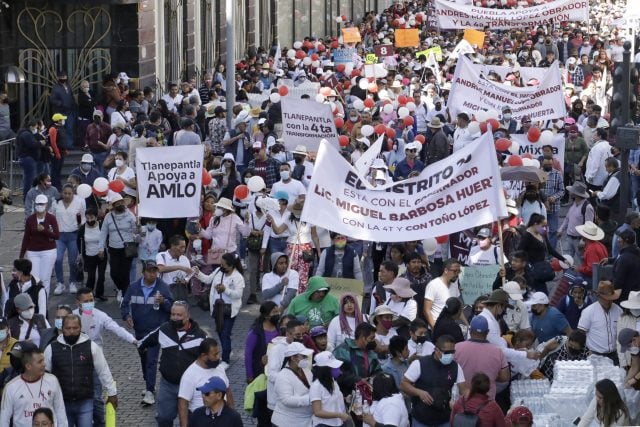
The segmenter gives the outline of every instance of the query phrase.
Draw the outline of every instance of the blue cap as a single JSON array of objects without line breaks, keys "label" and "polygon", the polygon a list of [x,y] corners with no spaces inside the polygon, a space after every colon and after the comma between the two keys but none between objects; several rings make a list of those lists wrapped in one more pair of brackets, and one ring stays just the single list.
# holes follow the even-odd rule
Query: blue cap
[{"label": "blue cap", "polygon": [[288,201],[289,199],[289,194],[285,191],[277,191],[274,196],[275,199],[278,200],[284,200]]},{"label": "blue cap", "polygon": [[213,392],[226,392],[227,386],[222,378],[214,376],[210,378],[206,383],[201,386],[195,389],[203,393]]},{"label": "blue cap", "polygon": [[470,324],[470,332],[485,333],[489,331],[489,329],[488,322],[486,318],[482,316],[478,315],[473,318]]}]

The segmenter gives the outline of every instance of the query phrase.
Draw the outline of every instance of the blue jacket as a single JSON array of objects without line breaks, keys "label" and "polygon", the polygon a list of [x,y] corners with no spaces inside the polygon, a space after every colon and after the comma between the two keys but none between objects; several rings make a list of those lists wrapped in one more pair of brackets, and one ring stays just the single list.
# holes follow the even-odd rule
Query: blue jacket
[{"label": "blue jacket", "polygon": [[[131,316],[133,317],[135,334],[137,339],[139,339],[157,328],[169,320],[173,298],[169,286],[162,279],[157,279],[153,289],[146,300],[142,288],[142,278],[130,284],[123,298],[121,305],[121,312],[123,320],[127,320]],[[164,302],[160,306],[159,310],[153,310],[154,296],[158,290],[164,297]]]},{"label": "blue jacket", "polygon": [[87,184],[93,186],[94,180],[102,176],[98,170],[94,167],[92,167],[88,174],[84,174],[81,170],[79,166],[72,170],[71,174],[76,175],[80,178],[83,184]]},{"label": "blue jacket", "polygon": [[406,159],[398,163],[394,172],[394,181],[398,181],[402,179],[407,179],[410,173],[414,171],[421,172],[425,167],[424,163],[416,158],[414,161],[413,168],[410,168],[408,164]]}]

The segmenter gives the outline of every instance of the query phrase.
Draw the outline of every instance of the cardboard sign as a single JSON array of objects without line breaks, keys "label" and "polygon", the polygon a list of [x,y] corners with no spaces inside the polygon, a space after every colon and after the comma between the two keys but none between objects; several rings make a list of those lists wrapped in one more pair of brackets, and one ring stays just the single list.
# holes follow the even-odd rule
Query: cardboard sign
[{"label": "cardboard sign", "polygon": [[298,145],[302,145],[306,146],[308,151],[316,151],[321,140],[326,139],[336,150],[339,147],[337,134],[331,108],[328,104],[320,104],[314,101],[297,99],[290,96],[282,97],[281,105],[282,111],[283,137],[285,141],[285,146],[288,150],[292,150]]},{"label": "cardboard sign", "polygon": [[377,57],[382,57],[393,56],[395,52],[394,50],[394,46],[391,44],[386,44],[384,45],[378,45],[374,46],[374,52]]},{"label": "cardboard sign", "polygon": [[468,266],[462,267],[459,279],[460,287],[463,299],[466,304],[472,304],[479,296],[491,293],[494,281],[500,269],[500,265],[488,265],[486,266]]},{"label": "cardboard sign", "polygon": [[349,27],[351,28],[343,28],[342,30],[343,42],[346,43],[357,43],[362,41],[361,36],[358,28],[354,27]]},{"label": "cardboard sign", "polygon": [[365,58],[365,64],[374,64],[378,62],[378,57],[374,54],[367,54]]},{"label": "cardboard sign", "polygon": [[469,42],[470,45],[476,47],[481,47],[484,45],[485,33],[482,31],[471,29],[464,29],[464,35],[463,39]]},{"label": "cardboard sign", "polygon": [[422,55],[424,55],[427,59],[432,52],[435,56],[436,61],[442,61],[443,58],[442,53],[442,48],[438,45],[428,49],[417,52],[416,51],[415,57],[418,58]]},{"label": "cardboard sign", "polygon": [[333,60],[335,64],[344,64],[353,62],[353,55],[357,50],[353,48],[342,48],[333,50]]},{"label": "cardboard sign", "polygon": [[417,47],[420,42],[419,34],[420,36],[420,30],[416,29],[397,29],[394,34],[395,34],[395,46],[400,48],[403,47]]},{"label": "cardboard sign", "polygon": [[342,295],[349,293],[355,295],[358,301],[359,306],[362,307],[362,303],[364,290],[364,283],[358,280],[354,279],[341,278],[329,277],[325,277],[325,279],[331,288],[329,292],[339,300]]}]

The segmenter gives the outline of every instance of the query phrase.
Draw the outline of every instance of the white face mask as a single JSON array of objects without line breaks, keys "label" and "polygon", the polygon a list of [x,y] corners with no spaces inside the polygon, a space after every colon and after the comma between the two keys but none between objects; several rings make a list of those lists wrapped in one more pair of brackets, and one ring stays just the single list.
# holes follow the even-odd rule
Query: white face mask
[{"label": "white face mask", "polygon": [[286,153],[284,152],[280,152],[273,156],[274,160],[275,159],[281,163],[287,162],[286,161]]},{"label": "white face mask", "polygon": [[31,320],[32,319],[35,312],[35,310],[33,307],[29,309],[21,312],[20,315],[23,319],[27,320]]},{"label": "white face mask", "polygon": [[220,208],[216,208],[214,211],[214,215],[217,217],[219,217],[223,215],[223,210]]},{"label": "white face mask", "polygon": [[308,358],[304,358],[298,362],[298,367],[302,369],[308,369],[309,367],[309,360]]},{"label": "white face mask", "polygon": [[124,160],[120,159],[116,159],[115,161],[115,165],[118,167],[120,167],[124,165]]},{"label": "white face mask", "polygon": [[639,354],[640,354],[640,347],[634,346],[633,346],[629,348],[629,351],[631,355],[635,356]]},{"label": "white face mask", "polygon": [[289,180],[290,176],[290,171],[281,171],[280,174],[282,180],[285,181]]},{"label": "white face mask", "polygon": [[35,207],[35,211],[39,213],[41,213],[45,211],[46,209],[46,205],[36,205]]},{"label": "white face mask", "polygon": [[640,317],[640,309],[630,309],[631,314],[635,317]]}]

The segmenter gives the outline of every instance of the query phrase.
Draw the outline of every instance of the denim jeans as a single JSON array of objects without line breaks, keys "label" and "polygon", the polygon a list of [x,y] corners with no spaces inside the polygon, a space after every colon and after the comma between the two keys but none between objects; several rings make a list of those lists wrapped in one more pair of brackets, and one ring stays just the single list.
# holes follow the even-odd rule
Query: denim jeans
[{"label": "denim jeans", "polygon": [[64,401],[68,423],[69,427],[92,427],[93,409],[93,399],[84,399],[86,400],[72,401]]},{"label": "denim jeans", "polygon": [[109,154],[109,152],[105,151],[103,152],[93,153],[92,151],[92,155],[94,160],[94,165],[93,167],[99,172],[101,176],[106,176],[107,171],[104,170],[103,164]]},{"label": "denim jeans", "polygon": [[[158,358],[160,350],[160,344],[147,347],[146,351],[139,353],[146,390],[153,392],[155,391],[155,387],[157,371]],[[140,340],[145,336],[136,334],[136,339]]]},{"label": "denim jeans", "polygon": [[222,331],[218,334],[221,342],[222,350],[222,354],[221,358],[223,362],[229,363],[230,359],[231,347],[231,339],[232,329],[235,322],[235,317],[225,316],[224,323]]},{"label": "denim jeans", "polygon": [[179,384],[173,384],[161,377],[160,385],[156,401],[156,420],[159,427],[172,427],[175,419],[178,413],[177,404],[179,388]]},{"label": "denim jeans", "polygon": [[23,201],[24,201],[29,190],[31,188],[37,172],[37,163],[35,159],[29,156],[25,156],[18,159],[23,170]]},{"label": "denim jeans", "polygon": [[78,256],[77,237],[77,232],[60,232],[60,238],[56,241],[57,251],[57,255],[55,265],[55,272],[58,283],[64,283],[63,266],[65,251],[67,251],[69,270],[69,283],[75,282],[77,278],[77,274],[75,266],[75,263]]},{"label": "denim jeans", "polygon": [[547,235],[552,248],[555,250],[557,242],[558,218],[558,213],[547,212],[548,231]]},{"label": "denim jeans", "polygon": [[94,369],[93,378],[94,389],[93,408],[93,417],[94,427],[105,427],[105,404],[103,398],[102,384],[101,383],[98,375],[97,370]]}]

